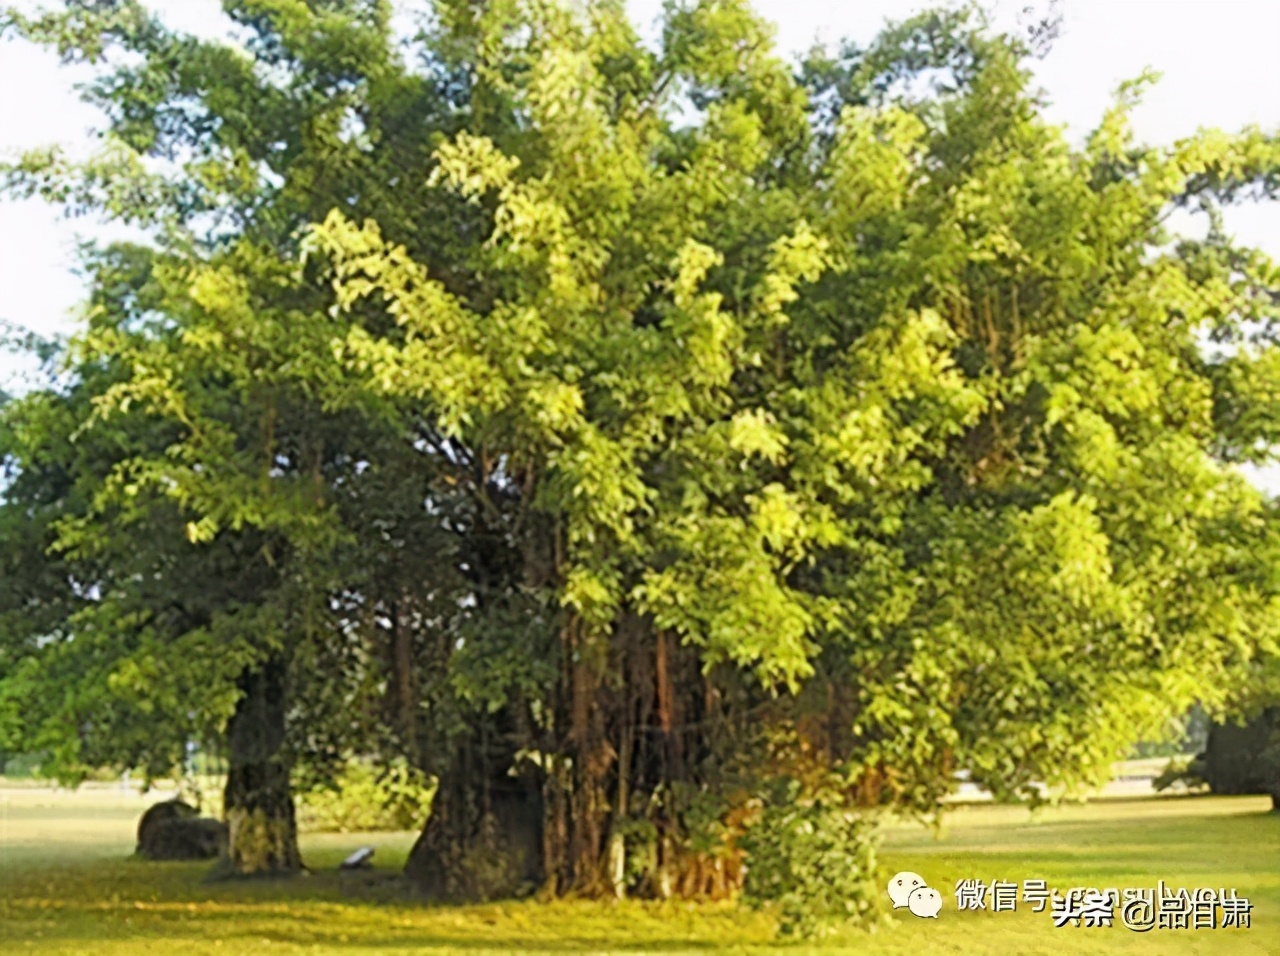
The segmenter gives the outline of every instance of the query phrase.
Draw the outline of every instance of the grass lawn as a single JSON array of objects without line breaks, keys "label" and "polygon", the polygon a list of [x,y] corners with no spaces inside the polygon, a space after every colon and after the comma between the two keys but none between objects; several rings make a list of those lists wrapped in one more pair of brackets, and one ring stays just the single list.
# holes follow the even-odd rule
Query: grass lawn
[{"label": "grass lawn", "polygon": [[[424,906],[413,899],[395,877],[414,835],[312,835],[304,838],[304,855],[316,874],[288,881],[206,884],[207,864],[149,863],[128,859],[141,803],[136,796],[114,791],[51,792],[0,789],[0,953],[177,956],[331,953],[345,956],[417,954],[625,953],[857,953],[866,956],[1068,956],[1109,953],[1160,956],[1278,956],[1280,952],[1280,815],[1271,814],[1268,798],[1182,798],[1104,801],[1030,814],[1024,809],[986,806],[956,808],[940,838],[905,824],[888,831],[882,857],[888,871],[914,870],[942,892],[944,907],[937,921],[905,916],[876,933],[850,932],[820,945],[775,943],[769,917],[726,906],[522,902],[458,908]],[[1180,887],[1234,887],[1254,902],[1251,929],[1132,932],[1126,929],[1055,928],[1047,913],[1034,914],[1022,903],[1014,914],[955,911],[954,885],[957,879],[1045,879],[1051,887],[1154,887],[1159,879]],[[378,870],[362,874],[334,873],[337,862],[359,845],[376,845]]]}]

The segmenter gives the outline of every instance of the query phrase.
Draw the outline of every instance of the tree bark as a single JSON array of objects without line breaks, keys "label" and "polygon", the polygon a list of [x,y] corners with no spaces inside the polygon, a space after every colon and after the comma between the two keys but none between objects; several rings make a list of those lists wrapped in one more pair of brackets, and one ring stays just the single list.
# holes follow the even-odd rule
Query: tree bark
[{"label": "tree bark", "polygon": [[603,682],[606,659],[602,648],[584,639],[577,620],[568,623],[572,666],[572,700],[570,733],[572,745],[574,787],[571,803],[571,827],[570,852],[573,877],[571,888],[574,892],[588,896],[602,895],[610,884],[607,875],[606,842],[607,824],[610,810],[607,791],[608,780],[618,756],[607,736],[605,714],[608,701],[603,699]]},{"label": "tree bark", "polygon": [[[417,740],[426,768],[439,780],[429,819],[407,860],[405,872],[430,898],[451,901],[477,901],[524,895],[554,883],[554,866],[564,855],[555,822],[559,806],[559,756],[554,741],[542,738],[526,700],[510,700],[496,712],[466,709],[466,705],[451,698],[451,705],[464,708],[464,729],[450,729]],[[548,516],[533,514],[517,552],[507,548],[508,531],[496,526],[488,533],[472,535],[466,562],[480,602],[509,600],[505,595],[521,586],[534,595],[553,585],[555,569],[553,557],[554,523]],[[435,665],[446,674],[453,646],[445,639]],[[554,724],[559,727],[558,694],[543,703],[556,713]],[[518,759],[521,750],[535,753],[534,759]],[[528,608],[535,617],[539,609],[532,603]]]},{"label": "tree bark", "polygon": [[[440,781],[430,818],[411,854],[405,872],[430,898],[448,901],[479,901],[525,895],[538,889],[548,896],[619,897],[635,890],[646,895],[723,899],[735,894],[743,882],[742,858],[730,837],[722,847],[692,850],[680,793],[695,791],[713,752],[703,739],[708,718],[722,706],[719,692],[698,669],[696,656],[668,634],[655,635],[649,621],[623,616],[614,634],[588,636],[572,618],[562,623],[559,640],[561,675],[547,702],[551,715],[539,731],[515,701],[492,714],[473,714],[466,735],[448,741],[449,759],[435,771]],[[628,866],[630,810],[657,825],[656,845],[642,852],[641,859],[656,849],[645,874],[632,873]],[[536,759],[516,759],[521,748],[536,753]]]},{"label": "tree bark", "polygon": [[[608,873],[614,896],[620,899],[626,895],[627,856],[624,826],[629,819],[631,771],[634,741],[634,729],[631,718],[633,704],[628,669],[624,664],[622,676],[622,688],[619,698],[621,706],[619,734],[620,738],[617,774],[616,796],[613,810],[612,829],[608,852]],[[623,659],[626,664],[630,663],[630,647],[624,638]]]},{"label": "tree bark", "polygon": [[655,663],[656,692],[659,723],[663,744],[664,778],[671,780],[682,780],[685,776],[683,729],[683,718],[676,686],[677,680],[673,673],[674,665],[671,635],[665,631],[659,631],[656,636]]},{"label": "tree bark", "polygon": [[527,895],[537,890],[544,882],[543,835],[544,810],[539,781],[529,774],[514,778],[507,772],[514,762],[514,752],[494,726],[487,726],[484,733],[478,733],[459,745],[448,768],[441,773],[430,816],[406,863],[405,874],[431,899],[453,902],[476,902]]},{"label": "tree bark", "polygon": [[290,783],[291,761],[285,749],[287,694],[287,661],[276,656],[242,675],[239,682],[241,696],[228,726],[229,768],[224,794],[224,814],[228,829],[227,855],[231,870],[238,875],[292,874],[302,867],[298,845],[294,803]]},{"label": "tree bark", "polygon": [[391,602],[389,609],[391,624],[390,677],[388,684],[389,708],[392,726],[399,731],[403,744],[413,765],[418,766],[421,761],[417,736],[417,702],[418,698],[415,682],[413,642],[413,631],[405,619],[408,615],[408,601],[404,598]]}]

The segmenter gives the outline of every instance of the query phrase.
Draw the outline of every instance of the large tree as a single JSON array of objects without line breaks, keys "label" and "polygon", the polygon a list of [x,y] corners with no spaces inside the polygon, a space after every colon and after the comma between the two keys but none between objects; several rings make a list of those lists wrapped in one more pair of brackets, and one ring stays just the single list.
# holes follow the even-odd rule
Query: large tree
[{"label": "large tree", "polygon": [[[871,49],[812,64],[811,77],[846,102],[833,128],[813,139],[803,89],[768,52],[767,31],[738,4],[672,5],[660,53],[636,44],[615,5],[597,4],[584,19],[548,4],[521,21],[499,6],[472,16],[477,81],[509,99],[522,122],[496,135],[461,134],[436,152],[432,180],[492,210],[492,232],[477,265],[500,288],[496,300],[457,297],[378,226],[335,212],[315,234],[348,305],[381,298],[410,336],[404,345],[350,335],[346,355],[380,394],[417,396],[463,444],[483,449],[545,518],[547,544],[529,541],[538,583],[556,595],[562,676],[548,709],[547,875],[556,885],[598,890],[609,873],[606,835],[640,806],[659,804],[658,884],[674,837],[696,846],[677,783],[725,788],[714,714],[725,698],[770,710],[775,733],[791,725],[803,743],[789,760],[839,771],[862,800],[934,808],[960,767],[1001,795],[1098,782],[1116,756],[1197,699],[1222,704],[1230,670],[1275,642],[1275,590],[1249,545],[1270,518],[1233,462],[1270,457],[1275,270],[1261,254],[1236,248],[1214,227],[1206,239],[1176,241],[1163,227],[1169,209],[1197,203],[1209,213],[1247,188],[1273,193],[1279,152],[1268,134],[1207,134],[1161,149],[1135,145],[1126,122],[1140,84],[1127,87],[1081,151],[1043,121],[1016,43],[975,30],[964,15],[923,17],[891,30]],[[647,767],[631,690],[651,675],[639,698],[661,729],[658,771]],[[705,678],[673,679],[676,644],[693,649]],[[1226,360],[1205,350],[1205,335],[1239,346]],[[768,691],[804,689],[771,705]],[[700,110],[682,126],[676,106]]]},{"label": "large tree", "polygon": [[[455,79],[396,57],[385,3],[226,5],[239,42],[203,42],[168,30],[140,4],[68,4],[59,13],[5,16],[9,29],[99,69],[83,95],[108,118],[99,154],[77,165],[55,151],[34,152],[4,170],[10,192],[42,195],[74,214],[97,213],[147,231],[149,243],[94,253],[90,318],[69,364],[70,386],[35,395],[11,408],[13,484],[5,514],[28,562],[7,602],[10,649],[23,660],[4,680],[20,743],[55,746],[68,758],[50,766],[70,775],[87,762],[144,762],[154,773],[169,769],[194,729],[225,726],[231,767],[224,802],[232,831],[230,858],[238,871],[291,870],[299,866],[289,781],[298,755],[331,765],[352,748],[414,750],[413,656],[427,643],[432,610],[455,586],[452,535],[439,526],[450,489],[433,477],[450,466],[419,442],[433,427],[386,404],[366,409],[344,398],[340,377],[324,375],[332,296],[296,269],[297,228],[339,206],[412,224],[416,250],[446,252],[467,224],[421,185],[398,177],[428,156],[432,137],[461,123]],[[28,707],[60,683],[70,689],[64,708]],[[126,735],[112,715],[127,712],[135,730]],[[94,567],[67,572],[71,558]]]},{"label": "large tree", "polygon": [[[239,48],[173,36],[128,3],[15,22],[25,34],[91,60],[111,46],[140,55],[93,87],[118,136],[111,173],[34,156],[13,172],[16,185],[157,223],[155,328],[140,328],[115,307],[84,347],[123,376],[99,396],[89,432],[144,414],[167,440],[118,457],[85,515],[99,535],[124,533],[113,515],[134,485],[176,509],[199,561],[249,534],[280,542],[284,603],[270,599],[286,653],[240,670],[240,698],[287,725],[275,669],[294,661],[295,727],[327,740],[328,715],[372,673],[389,676],[378,723],[440,780],[438,801],[408,865],[439,896],[484,896],[542,885],[552,892],[728,895],[743,881],[741,836],[782,779],[854,803],[934,810],[962,768],[1003,796],[1095,781],[1127,746],[1197,700],[1223,704],[1226,679],[1276,642],[1276,588],[1254,543],[1273,519],[1235,465],[1269,459],[1276,426],[1274,267],[1213,229],[1200,241],[1168,235],[1164,217],[1179,205],[1216,209],[1251,190],[1275,193],[1280,157],[1272,135],[1208,133],[1163,149],[1134,144],[1126,120],[1138,87],[1127,87],[1082,149],[1044,121],[1018,45],[964,13],[927,15],[889,29],[869,48],[813,55],[797,73],[772,53],[769,29],[740,1],[669,3],[658,48],[642,45],[618,2],[435,2],[410,61],[395,54],[385,3],[248,0],[225,4],[248,38]],[[286,820],[277,773],[267,818]],[[366,640],[382,650],[386,671],[367,669]]]}]

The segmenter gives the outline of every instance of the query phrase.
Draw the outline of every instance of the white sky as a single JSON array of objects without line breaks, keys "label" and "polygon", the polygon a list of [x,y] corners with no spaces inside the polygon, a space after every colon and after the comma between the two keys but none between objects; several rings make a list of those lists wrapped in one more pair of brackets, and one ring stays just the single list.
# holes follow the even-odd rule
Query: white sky
[{"label": "white sky", "polygon": [[[1276,55],[1280,39],[1280,0],[1063,0],[1064,28],[1048,57],[1035,64],[1036,76],[1051,98],[1050,116],[1078,139],[1099,120],[1117,84],[1151,66],[1163,73],[1163,81],[1149,93],[1133,119],[1140,139],[1165,144],[1207,126],[1233,130],[1252,123],[1273,129],[1280,125],[1280,71]],[[71,331],[83,287],[71,271],[77,237],[110,235],[92,221],[69,221],[39,202],[0,202],[0,317],[46,333]],[[16,42],[0,42],[0,154],[57,143],[81,155],[93,147],[90,131],[99,121],[94,111],[79,102],[71,86],[88,74],[59,66],[55,56]],[[844,36],[868,43],[886,19],[900,19],[932,4],[910,0],[756,0],[756,9],[778,26],[778,46],[789,55],[801,52],[818,39],[834,43]],[[1280,259],[1280,210],[1270,204],[1230,209],[1226,225],[1234,234]],[[172,25],[204,35],[218,35],[223,27],[217,0],[148,0]],[[993,8],[998,26],[1014,27],[1019,10],[1033,0],[996,0]],[[634,18],[642,27],[653,23],[662,8],[661,0],[628,0]],[[18,385],[15,363],[0,355],[0,387]],[[19,1],[21,8],[35,7],[35,0]]]}]

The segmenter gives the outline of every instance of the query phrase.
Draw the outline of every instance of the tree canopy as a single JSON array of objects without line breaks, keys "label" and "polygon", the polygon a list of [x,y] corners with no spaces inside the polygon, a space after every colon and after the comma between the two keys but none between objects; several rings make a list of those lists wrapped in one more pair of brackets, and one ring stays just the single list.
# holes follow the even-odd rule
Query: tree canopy
[{"label": "tree canopy", "polygon": [[[740,0],[669,2],[657,47],[643,45],[618,1],[436,0],[411,43],[400,44],[381,0],[225,0],[236,42],[205,42],[170,32],[133,1],[7,18],[11,31],[101,69],[85,93],[109,118],[101,155],[82,165],[45,151],[6,167],[8,189],[147,226],[153,242],[95,252],[89,317],[71,355],[71,382],[6,405],[0,438],[11,475],[0,514],[7,566],[0,603],[0,747],[50,747],[62,768],[144,759],[158,771],[190,736],[224,730],[245,762],[242,836],[287,811],[289,770],[353,751],[407,755],[441,784],[411,866],[446,897],[516,891],[530,881],[555,891],[727,895],[740,888],[747,833],[787,800],[935,810],[962,769],[1001,797],[1098,782],[1115,758],[1197,702],[1225,708],[1233,680],[1277,652],[1274,508],[1238,468],[1273,460],[1278,423],[1276,267],[1220,228],[1223,204],[1277,193],[1280,143],[1273,131],[1206,132],[1166,147],[1136,144],[1127,119],[1149,77],[1128,84],[1081,147],[1045,120],[1021,41],[992,32],[975,11],[928,13],[792,66],[773,52],[770,29]],[[235,722],[255,696],[279,734],[241,743]],[[1179,206],[1206,213],[1205,237],[1172,235],[1165,220]],[[239,868],[297,863],[278,847]]]}]

